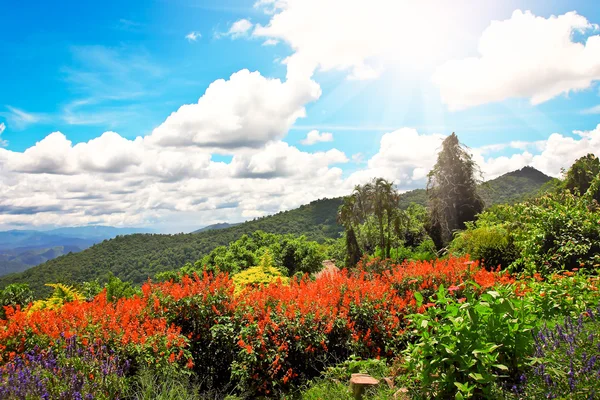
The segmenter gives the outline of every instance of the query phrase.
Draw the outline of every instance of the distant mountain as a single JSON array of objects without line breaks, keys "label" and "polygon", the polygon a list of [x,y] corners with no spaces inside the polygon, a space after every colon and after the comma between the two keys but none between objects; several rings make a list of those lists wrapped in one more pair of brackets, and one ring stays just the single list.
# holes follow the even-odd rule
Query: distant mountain
[{"label": "distant mountain", "polygon": [[[189,262],[193,263],[218,246],[226,245],[242,236],[257,230],[282,234],[305,234],[309,239],[323,242],[326,238],[338,238],[343,228],[336,223],[337,211],[342,202],[341,198],[318,200],[293,210],[287,211],[220,229],[205,229],[198,233],[170,235],[158,234],[135,234],[119,237],[96,244],[81,252],[64,255],[27,270],[21,273],[0,277],[0,288],[14,282],[27,282],[38,295],[46,295],[50,290],[43,284],[51,282],[60,282],[75,284],[103,277],[110,272],[123,279],[137,283],[141,283],[158,272],[176,269]],[[482,194],[488,205],[506,202],[514,202],[536,194],[551,178],[532,168],[526,168],[509,173],[481,185]],[[400,205],[404,208],[412,202],[426,205],[426,193],[424,188],[401,194]]]},{"label": "distant mountain", "polygon": [[82,227],[74,227],[60,228],[46,231],[24,230],[12,230],[0,232],[0,276],[16,272],[20,272],[37,265],[65,254],[78,252],[104,240],[113,238],[117,236],[150,231],[148,229],[128,228],[118,228],[106,226],[84,226]]},{"label": "distant mountain", "polygon": [[227,223],[223,222],[225,223],[218,223],[207,226],[197,230],[191,233],[199,233],[211,230],[217,230],[229,228],[241,224],[239,223]]},{"label": "distant mountain", "polygon": [[91,238],[95,239],[100,238],[104,239],[111,238],[121,235],[126,235],[138,233],[152,233],[152,230],[145,228],[122,228],[107,226],[95,225],[93,226],[69,227],[59,228],[44,232],[46,233],[53,234],[62,236],[82,238]]}]

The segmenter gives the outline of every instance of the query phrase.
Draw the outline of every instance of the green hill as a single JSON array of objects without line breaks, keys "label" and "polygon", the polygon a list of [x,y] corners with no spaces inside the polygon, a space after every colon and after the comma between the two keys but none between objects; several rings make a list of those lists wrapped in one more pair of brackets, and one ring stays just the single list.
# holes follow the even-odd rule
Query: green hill
[{"label": "green hill", "polygon": [[[20,273],[0,277],[0,288],[14,282],[27,282],[37,294],[47,294],[50,290],[43,284],[51,282],[61,282],[73,284],[100,278],[111,272],[121,279],[139,283],[158,272],[179,268],[188,262],[194,262],[218,246],[228,244],[244,234],[260,230],[271,233],[305,235],[310,239],[322,242],[327,238],[338,237],[343,228],[336,223],[337,210],[341,202],[341,198],[318,200],[299,208],[239,224],[224,229],[208,230],[197,233],[169,235],[157,234],[135,234],[117,237],[95,245],[79,253],[68,254],[49,261]],[[503,203],[512,203],[537,194],[544,185],[553,179],[534,169],[527,167],[481,184],[482,195],[488,205]],[[412,202],[426,205],[426,193],[423,188],[405,193],[401,197],[400,204],[404,209]]]},{"label": "green hill", "polygon": [[260,230],[271,233],[305,235],[311,240],[321,241],[338,236],[342,229],[336,222],[337,209],[341,203],[341,198],[319,200],[292,210],[253,220],[224,229],[210,230],[198,233],[168,235],[160,234],[135,234],[117,237],[92,246],[84,251],[65,255],[49,261],[18,274],[13,274],[0,277],[0,289],[11,283],[27,282],[38,295],[47,295],[50,290],[44,283],[59,282],[74,284],[100,278],[111,272],[123,280],[141,283],[158,272],[179,268],[188,262],[194,262],[218,246],[228,244],[244,234]]}]

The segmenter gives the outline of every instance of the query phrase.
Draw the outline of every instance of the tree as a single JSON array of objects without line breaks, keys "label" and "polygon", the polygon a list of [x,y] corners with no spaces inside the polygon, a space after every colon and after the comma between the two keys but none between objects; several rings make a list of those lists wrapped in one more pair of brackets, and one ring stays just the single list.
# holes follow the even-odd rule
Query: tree
[{"label": "tree", "polygon": [[427,191],[429,207],[429,221],[428,232],[438,249],[442,249],[451,241],[453,234],[456,230],[464,229],[466,222],[474,220],[476,215],[483,210],[484,202],[477,191],[478,177],[478,168],[471,155],[460,143],[456,135],[453,133],[443,141],[441,150],[435,165],[428,175]]},{"label": "tree", "polygon": [[[593,180],[600,174],[600,160],[595,155],[590,153],[576,160],[566,174],[565,181],[565,187],[575,194],[581,196],[585,195],[591,185]],[[600,203],[600,191],[596,190],[588,195]]]},{"label": "tree", "polygon": [[348,268],[355,266],[359,262],[361,255],[360,249],[354,229],[354,226],[359,220],[355,212],[357,208],[356,203],[356,196],[352,195],[344,198],[342,204],[339,209],[337,218],[339,223],[345,228],[346,232],[345,236],[347,253],[346,252],[345,266]]},{"label": "tree", "polygon": [[[382,178],[377,178],[363,185],[357,185],[351,195],[344,198],[344,202],[338,211],[338,220],[344,227],[346,231],[346,246],[348,251],[346,266],[354,266],[360,258],[361,252],[359,243],[363,243],[363,252],[373,252],[377,247],[385,259],[390,257],[393,238],[394,228],[402,218],[402,212],[399,208],[399,196],[392,183]],[[361,238],[356,238],[358,233]]]}]

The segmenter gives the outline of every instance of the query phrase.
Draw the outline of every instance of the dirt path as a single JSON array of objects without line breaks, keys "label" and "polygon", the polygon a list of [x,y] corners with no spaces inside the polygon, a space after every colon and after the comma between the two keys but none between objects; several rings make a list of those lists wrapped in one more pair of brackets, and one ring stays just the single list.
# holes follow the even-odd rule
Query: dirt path
[{"label": "dirt path", "polygon": [[323,263],[323,269],[319,272],[316,275],[316,279],[322,278],[323,276],[327,275],[331,275],[335,274],[339,272],[339,268],[335,266],[334,262],[330,260],[325,260]]}]

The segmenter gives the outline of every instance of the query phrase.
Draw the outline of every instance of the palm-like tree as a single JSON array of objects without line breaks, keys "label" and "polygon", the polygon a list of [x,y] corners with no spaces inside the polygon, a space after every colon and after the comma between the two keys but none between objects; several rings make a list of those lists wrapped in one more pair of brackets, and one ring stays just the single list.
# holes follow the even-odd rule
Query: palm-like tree
[{"label": "palm-like tree", "polygon": [[[355,234],[355,228],[366,220],[369,215],[373,215],[377,219],[378,237],[378,245],[386,258],[390,257],[391,252],[392,232],[395,219],[400,218],[399,215],[403,212],[398,208],[399,196],[392,183],[382,178],[377,178],[363,185],[357,185],[351,195],[344,198],[344,202],[339,211],[338,220],[346,229],[346,233],[347,245],[355,249],[355,240],[358,247]],[[350,259],[354,259],[356,256],[348,254]]]}]

